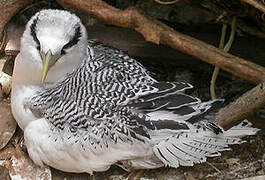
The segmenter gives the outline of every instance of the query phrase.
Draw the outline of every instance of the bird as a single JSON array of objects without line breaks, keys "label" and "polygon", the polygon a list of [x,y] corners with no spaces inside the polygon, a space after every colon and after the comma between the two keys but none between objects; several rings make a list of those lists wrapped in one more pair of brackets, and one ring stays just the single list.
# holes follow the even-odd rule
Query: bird
[{"label": "bird", "polygon": [[184,82],[166,82],[158,81],[151,76],[149,71],[136,60],[130,57],[123,51],[102,43],[93,39],[88,39],[86,28],[75,14],[65,10],[46,9],[38,12],[28,21],[21,39],[21,48],[15,62],[12,80],[11,107],[13,115],[19,126],[23,130],[25,143],[29,156],[35,164],[40,166],[47,165],[66,172],[89,173],[107,171],[111,165],[116,165],[128,171],[139,169],[150,169],[166,167],[192,166],[206,161],[208,157],[219,156],[221,151],[230,150],[229,145],[243,143],[242,136],[257,134],[258,129],[251,127],[251,123],[246,120],[226,131],[215,122],[215,111],[224,101],[219,99],[203,102],[198,98],[187,94],[186,90],[193,88],[191,84]]}]

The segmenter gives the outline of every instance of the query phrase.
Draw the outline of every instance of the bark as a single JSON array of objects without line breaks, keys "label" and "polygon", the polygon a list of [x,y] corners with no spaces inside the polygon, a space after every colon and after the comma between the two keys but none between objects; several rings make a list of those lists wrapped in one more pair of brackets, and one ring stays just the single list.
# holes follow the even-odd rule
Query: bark
[{"label": "bark", "polygon": [[254,7],[258,9],[264,13],[265,13],[265,5],[263,3],[256,0],[240,0],[242,1],[249,4]]},{"label": "bark", "polygon": [[235,101],[220,110],[219,111],[217,115],[218,124],[224,128],[224,129],[228,129],[230,128],[241,121],[242,119],[246,119],[247,117],[251,115],[257,110],[265,106],[265,82],[263,82],[251,90],[247,92]]},{"label": "bark", "polygon": [[188,36],[182,34],[175,31],[171,28],[151,17],[146,15],[145,13],[138,9],[134,7],[124,10],[120,10],[111,6],[104,2],[99,0],[61,0],[62,3],[69,5],[82,11],[86,13],[94,16],[98,19],[106,23],[122,27],[134,29],[140,33],[144,36],[145,40],[150,41],[156,44],[163,44],[179,50],[195,57],[213,65],[215,65],[226,71],[227,71],[238,77],[257,83],[264,82],[265,80],[265,68],[249,61],[243,59],[224,52],[224,51],[198,40]]}]

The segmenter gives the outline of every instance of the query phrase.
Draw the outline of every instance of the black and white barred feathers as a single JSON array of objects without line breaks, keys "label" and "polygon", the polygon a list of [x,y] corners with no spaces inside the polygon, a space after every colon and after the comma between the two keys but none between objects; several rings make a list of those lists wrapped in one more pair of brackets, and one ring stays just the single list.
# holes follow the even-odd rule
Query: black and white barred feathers
[{"label": "black and white barred feathers", "polygon": [[[148,72],[143,66],[120,50],[104,45],[97,41],[90,40],[88,49],[89,59],[84,59],[81,65],[57,83],[53,84],[46,84],[45,87],[28,100],[27,104],[34,113],[36,117],[44,117],[51,125],[52,131],[59,133],[63,131],[69,132],[69,137],[63,137],[73,139],[75,143],[80,143],[85,150],[87,144],[95,149],[103,148],[107,149],[114,144],[123,143],[133,144],[136,143],[148,143],[152,145],[154,154],[161,162],[151,165],[149,163],[147,168],[158,167],[162,164],[174,167],[181,165],[187,166],[206,161],[206,157],[218,156],[220,151],[227,150],[229,144],[241,143],[241,140],[236,136],[240,136],[240,130],[244,128],[248,128],[248,123],[243,123],[229,131],[225,131],[210,119],[214,119],[214,115],[209,112],[222,102],[222,100],[218,100],[206,102],[201,102],[200,99],[185,94],[185,90],[193,88],[190,84],[181,82],[159,82],[149,76]],[[139,164],[139,160],[135,160],[134,164]],[[128,165],[120,164],[126,169]],[[146,164],[143,159],[142,166]]]}]

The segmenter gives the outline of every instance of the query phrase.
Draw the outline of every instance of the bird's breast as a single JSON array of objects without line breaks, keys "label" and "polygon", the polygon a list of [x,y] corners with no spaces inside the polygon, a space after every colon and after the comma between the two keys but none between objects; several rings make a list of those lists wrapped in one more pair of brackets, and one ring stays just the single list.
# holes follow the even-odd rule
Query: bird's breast
[{"label": "bird's breast", "polygon": [[40,87],[34,86],[27,86],[19,85],[21,86],[17,86],[13,87],[11,95],[11,105],[12,113],[18,124],[23,131],[29,123],[29,122],[33,121],[37,119],[31,111],[27,106],[26,104],[31,97],[36,93],[39,88]]}]

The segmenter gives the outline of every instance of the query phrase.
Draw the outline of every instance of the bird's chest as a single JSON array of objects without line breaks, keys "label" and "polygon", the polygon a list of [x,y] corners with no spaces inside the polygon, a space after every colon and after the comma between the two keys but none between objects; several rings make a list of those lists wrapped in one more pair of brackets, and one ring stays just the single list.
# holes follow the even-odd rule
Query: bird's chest
[{"label": "bird's chest", "polygon": [[36,92],[38,88],[34,86],[22,86],[18,87],[13,87],[13,89],[11,95],[11,105],[12,113],[15,119],[22,130],[24,130],[26,127],[30,122],[38,119],[39,118],[35,116],[27,105],[28,99],[30,99]]}]

